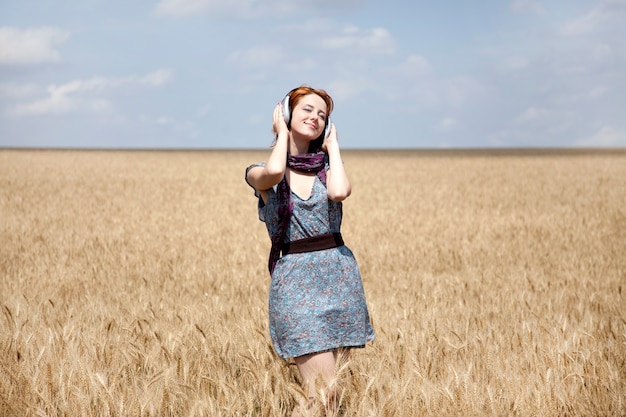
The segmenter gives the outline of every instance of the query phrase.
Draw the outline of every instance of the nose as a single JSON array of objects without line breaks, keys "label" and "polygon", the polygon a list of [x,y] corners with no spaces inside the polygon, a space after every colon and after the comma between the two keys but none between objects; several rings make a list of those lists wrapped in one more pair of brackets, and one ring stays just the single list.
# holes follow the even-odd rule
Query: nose
[{"label": "nose", "polygon": [[310,120],[316,122],[317,125],[325,123],[322,117],[318,115],[313,114],[312,116],[311,114]]}]

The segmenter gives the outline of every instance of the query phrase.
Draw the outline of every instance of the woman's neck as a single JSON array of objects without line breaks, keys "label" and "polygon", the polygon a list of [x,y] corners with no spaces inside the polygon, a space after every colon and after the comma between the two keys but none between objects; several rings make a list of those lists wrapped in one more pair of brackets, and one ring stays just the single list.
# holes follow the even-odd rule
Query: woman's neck
[{"label": "woman's neck", "polygon": [[292,155],[297,155],[304,154],[308,153],[308,147],[309,149],[310,140],[298,138],[293,135],[290,135],[290,140],[289,153]]}]

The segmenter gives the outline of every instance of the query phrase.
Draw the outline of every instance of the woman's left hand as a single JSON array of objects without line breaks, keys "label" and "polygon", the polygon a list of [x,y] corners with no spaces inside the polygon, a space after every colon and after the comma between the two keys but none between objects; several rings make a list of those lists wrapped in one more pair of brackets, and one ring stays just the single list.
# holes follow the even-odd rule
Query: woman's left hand
[{"label": "woman's left hand", "polygon": [[335,126],[335,124],[331,122],[331,126],[330,130],[329,135],[325,138],[321,148],[324,152],[328,152],[329,146],[332,146],[338,143],[338,137],[337,132]]}]

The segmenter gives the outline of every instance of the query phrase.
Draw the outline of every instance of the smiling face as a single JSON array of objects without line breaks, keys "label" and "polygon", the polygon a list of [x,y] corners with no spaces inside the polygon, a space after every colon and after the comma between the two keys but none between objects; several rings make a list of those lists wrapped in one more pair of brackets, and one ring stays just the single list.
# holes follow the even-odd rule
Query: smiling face
[{"label": "smiling face", "polygon": [[319,138],[324,130],[327,118],[327,104],[320,96],[314,93],[310,93],[299,98],[292,112],[291,119],[291,128],[292,134],[312,140]]}]

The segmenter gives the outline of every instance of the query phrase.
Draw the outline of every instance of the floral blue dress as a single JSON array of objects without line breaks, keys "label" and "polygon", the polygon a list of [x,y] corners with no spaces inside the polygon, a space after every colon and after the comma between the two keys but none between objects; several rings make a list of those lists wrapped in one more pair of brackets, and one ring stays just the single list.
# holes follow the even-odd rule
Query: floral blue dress
[{"label": "floral blue dress", "polygon": [[[290,358],[345,347],[362,347],[368,342],[374,340],[374,332],[371,325],[360,273],[354,255],[346,245],[334,248],[311,252],[287,254],[279,259],[272,275],[269,294],[269,316],[270,332],[274,348],[281,358]],[[311,196],[305,201],[292,192],[293,212],[284,242],[340,231],[342,216],[342,203],[328,200],[325,186],[316,175],[313,185]],[[257,191],[259,219],[263,221],[270,232],[278,226],[278,196],[275,187],[268,191],[268,201],[264,202]]]}]

